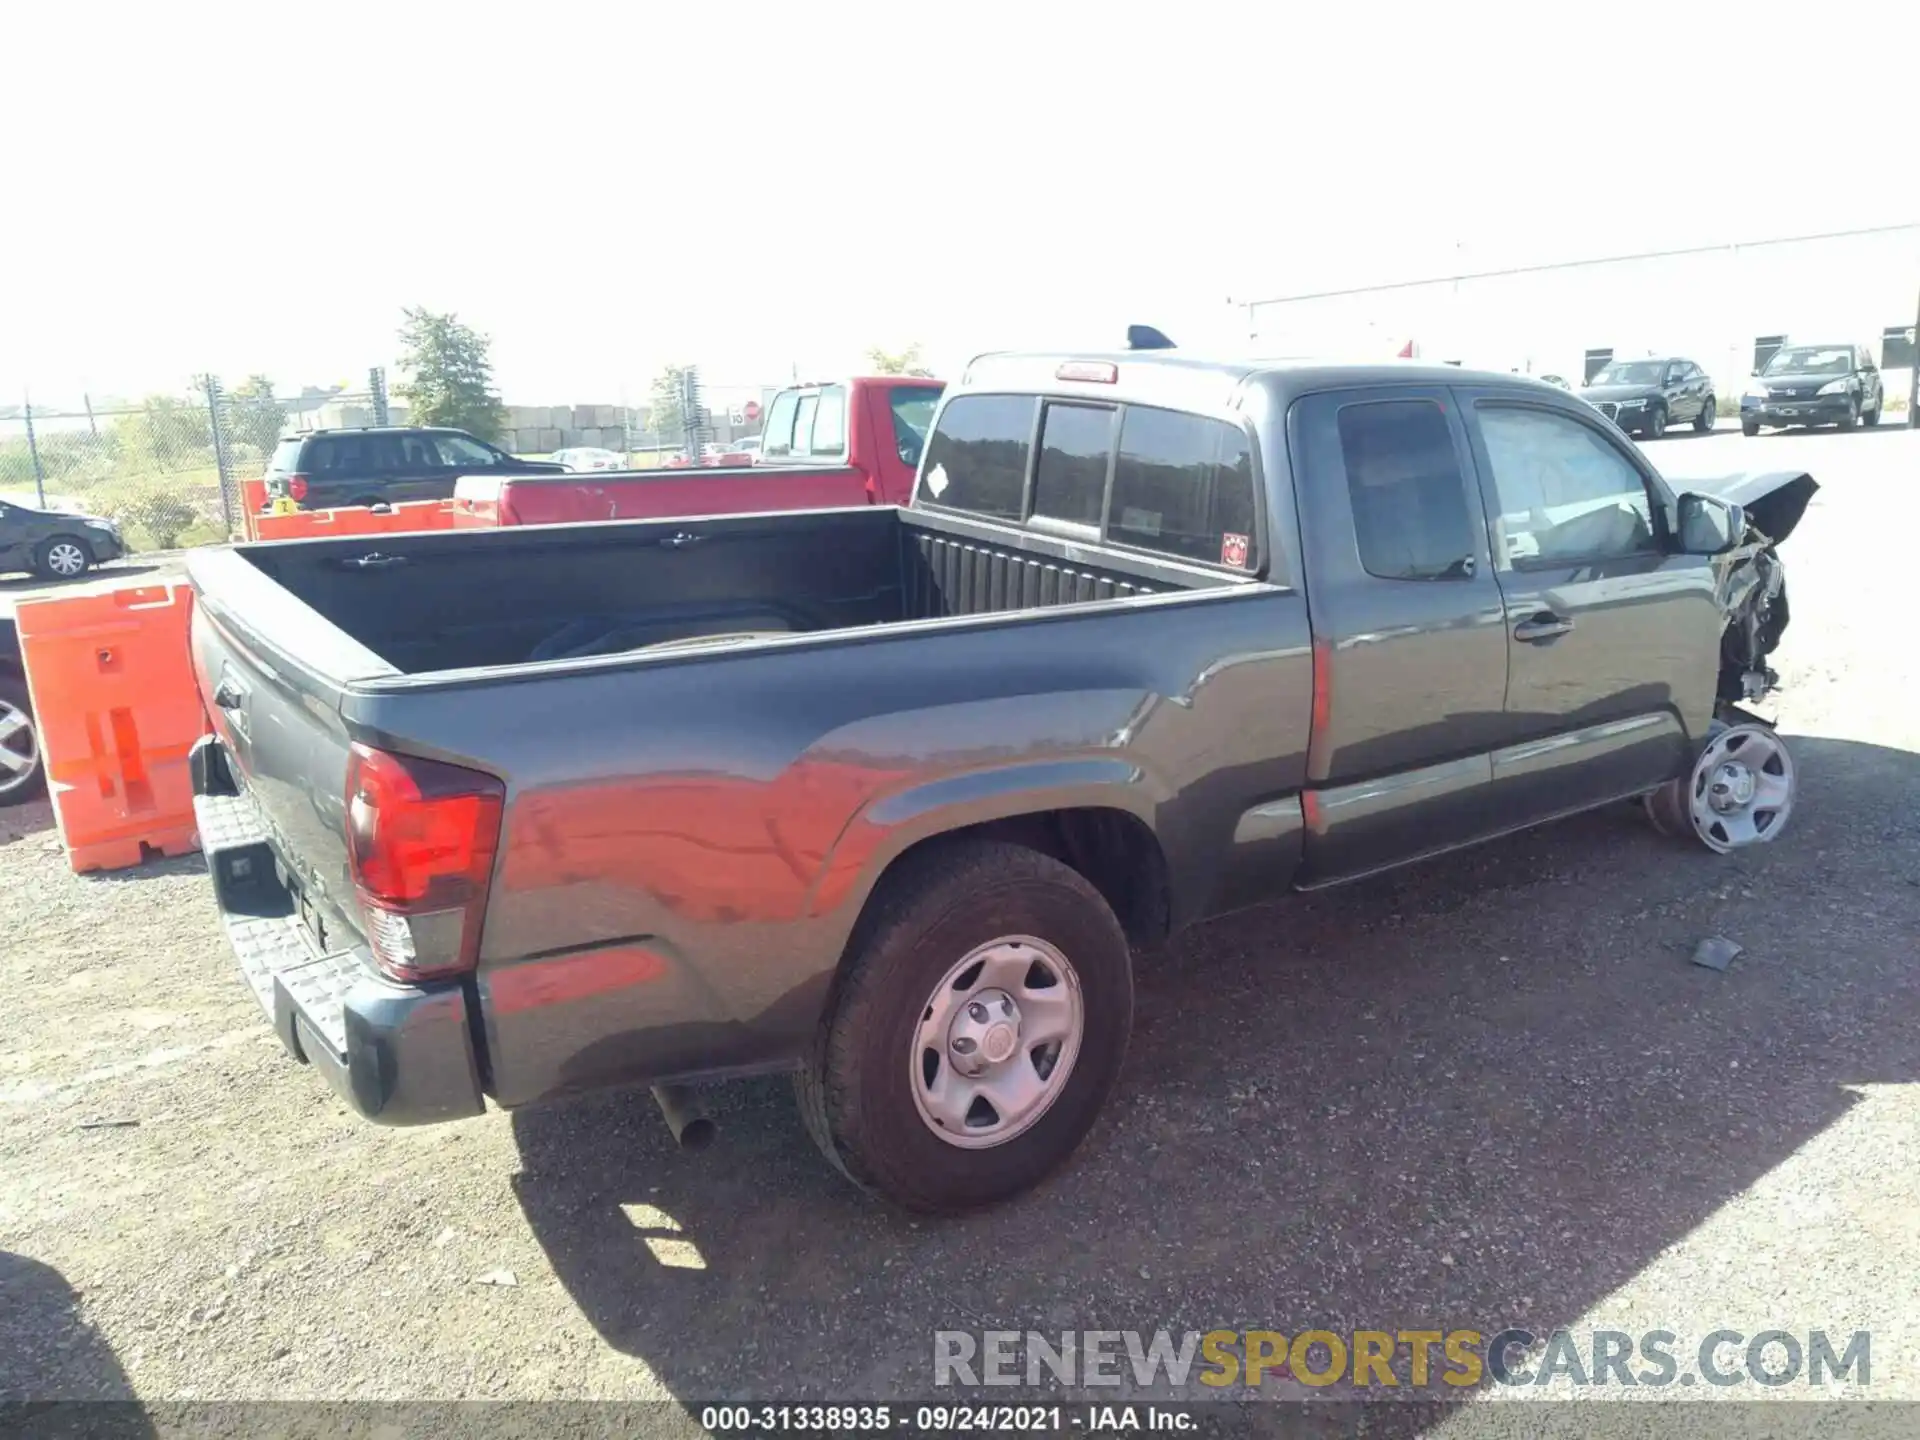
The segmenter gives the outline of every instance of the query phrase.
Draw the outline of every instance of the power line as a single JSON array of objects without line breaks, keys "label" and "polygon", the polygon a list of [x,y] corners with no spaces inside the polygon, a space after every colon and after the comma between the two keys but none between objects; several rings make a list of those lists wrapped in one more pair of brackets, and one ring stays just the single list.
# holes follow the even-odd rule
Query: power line
[{"label": "power line", "polygon": [[1250,318],[1256,307],[1371,294],[1470,281],[1559,271],[1648,260],[1764,248],[1920,230],[1920,222],[1905,223],[1783,237],[1554,262],[1296,294],[1244,302]]}]

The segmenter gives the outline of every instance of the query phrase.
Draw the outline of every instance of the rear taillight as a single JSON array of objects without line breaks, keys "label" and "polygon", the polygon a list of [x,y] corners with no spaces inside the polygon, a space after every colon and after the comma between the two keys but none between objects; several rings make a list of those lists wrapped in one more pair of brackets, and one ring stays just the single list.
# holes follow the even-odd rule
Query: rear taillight
[{"label": "rear taillight", "polygon": [[297,501],[303,501],[308,493],[308,480],[304,475],[294,474],[287,477],[286,485],[289,496]]},{"label": "rear taillight", "polygon": [[487,887],[499,839],[505,786],[494,777],[449,764],[393,754],[356,743],[351,747],[347,773],[347,838],[351,867],[374,958],[384,972],[402,981],[417,981],[471,971],[476,962]]}]

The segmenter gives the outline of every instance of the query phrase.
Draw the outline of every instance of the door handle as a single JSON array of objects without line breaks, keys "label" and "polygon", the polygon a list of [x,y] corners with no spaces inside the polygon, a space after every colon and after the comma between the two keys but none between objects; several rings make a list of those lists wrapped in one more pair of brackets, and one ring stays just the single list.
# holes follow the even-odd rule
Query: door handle
[{"label": "door handle", "polygon": [[222,679],[217,686],[213,696],[216,707],[225,710],[238,710],[244,705],[245,699],[244,692],[230,679]]},{"label": "door handle", "polygon": [[1574,627],[1574,621],[1548,612],[1540,612],[1514,626],[1513,635],[1516,640],[1534,642],[1552,639],[1570,632]]}]

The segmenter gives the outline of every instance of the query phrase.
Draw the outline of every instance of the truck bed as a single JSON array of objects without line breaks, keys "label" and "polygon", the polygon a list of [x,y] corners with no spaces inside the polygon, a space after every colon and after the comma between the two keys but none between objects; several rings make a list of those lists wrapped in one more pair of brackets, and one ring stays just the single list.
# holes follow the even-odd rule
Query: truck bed
[{"label": "truck bed", "polygon": [[948,518],[879,508],[400,536],[362,539],[241,547],[245,561],[400,673],[413,675],[679,648],[694,643],[751,644],[805,634],[1120,598],[1241,583],[1226,575],[1143,557],[1136,562],[1101,554],[1096,562],[1078,546]]}]

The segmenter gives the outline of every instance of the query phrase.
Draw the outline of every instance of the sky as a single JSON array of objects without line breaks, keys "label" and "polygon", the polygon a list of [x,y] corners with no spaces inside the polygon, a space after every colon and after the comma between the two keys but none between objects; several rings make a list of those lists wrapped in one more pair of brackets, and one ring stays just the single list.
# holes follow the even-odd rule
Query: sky
[{"label": "sky", "polygon": [[[11,155],[0,190],[0,396],[54,403],[183,387],[192,373],[269,374],[283,391],[348,380],[395,359],[402,307],[449,309],[490,336],[500,389],[512,403],[614,403],[638,397],[663,364],[698,362],[710,385],[762,384],[855,371],[867,347],[918,344],[944,374],[987,348],[1115,344],[1131,321],[1157,324],[1187,347],[1245,350],[1247,299],[1512,264],[1920,220],[1919,4],[1848,0],[1844,25],[1809,22],[1805,7],[1711,0],[1628,26],[1614,8],[1553,4],[1362,5],[1078,4],[1057,0],[696,6],[465,3],[14,0],[6,25],[0,128]],[[1920,290],[1919,243],[1872,258],[1892,294]],[[1647,40],[1647,28],[1684,19],[1688,31]]]}]

